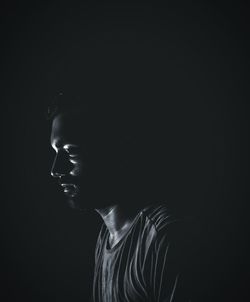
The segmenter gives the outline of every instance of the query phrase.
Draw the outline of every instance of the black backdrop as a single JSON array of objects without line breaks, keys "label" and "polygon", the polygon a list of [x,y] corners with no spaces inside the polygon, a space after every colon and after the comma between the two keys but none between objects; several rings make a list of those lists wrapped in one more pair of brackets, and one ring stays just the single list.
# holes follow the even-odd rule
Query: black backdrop
[{"label": "black backdrop", "polygon": [[248,100],[247,77],[249,67],[248,22],[249,7],[238,0],[225,6],[218,2],[186,3],[176,2],[163,5],[139,4],[89,4],[84,2],[79,5],[51,2],[45,5],[41,0],[29,5],[22,2],[5,2],[1,2],[2,25],[1,29],[2,53],[1,127],[2,133],[2,183],[1,206],[2,259],[1,279],[3,301],[16,301],[24,298],[28,301],[86,301],[91,293],[94,247],[101,221],[95,212],[77,214],[68,210],[58,189],[49,174],[53,153],[49,145],[49,126],[44,116],[50,97],[60,90],[80,91],[86,98],[94,94],[98,101],[104,102],[111,97],[123,102],[128,99],[141,108],[140,115],[147,115],[151,122],[161,121],[160,141],[166,149],[166,173],[161,173],[167,200],[202,217],[200,232],[206,252],[207,288],[204,296],[211,301],[234,301],[248,294],[247,282],[249,278],[248,237],[248,216],[249,206],[247,202],[248,184]]}]

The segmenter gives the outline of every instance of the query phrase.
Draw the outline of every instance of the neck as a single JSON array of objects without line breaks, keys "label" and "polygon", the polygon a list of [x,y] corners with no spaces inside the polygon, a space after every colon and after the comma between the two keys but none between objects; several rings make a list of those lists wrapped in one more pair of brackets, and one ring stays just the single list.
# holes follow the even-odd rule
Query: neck
[{"label": "neck", "polygon": [[96,209],[96,210],[100,215],[102,218],[108,229],[110,234],[109,239],[109,243],[111,247],[118,243],[120,240],[126,233],[130,227],[134,220],[139,210],[138,208],[136,209],[126,209],[120,205],[114,204],[114,205],[101,209]]}]

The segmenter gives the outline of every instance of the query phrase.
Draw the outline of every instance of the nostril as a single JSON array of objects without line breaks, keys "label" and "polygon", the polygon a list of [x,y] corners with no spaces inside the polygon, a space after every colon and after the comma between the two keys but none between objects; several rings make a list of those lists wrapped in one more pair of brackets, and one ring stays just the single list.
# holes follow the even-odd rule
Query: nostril
[{"label": "nostril", "polygon": [[55,162],[54,162],[51,169],[50,173],[52,177],[59,177],[60,175],[60,174],[56,168],[55,170]]},{"label": "nostril", "polygon": [[52,177],[56,177],[56,173],[52,170],[51,169],[50,173]]},{"label": "nostril", "polygon": [[63,176],[63,174],[62,173],[54,172],[53,169],[50,173],[52,177],[57,178]]},{"label": "nostril", "polygon": [[68,157],[62,152],[58,152],[53,162],[50,173],[52,177],[57,178],[61,176],[63,176],[69,173],[72,169],[72,163],[68,162]]}]

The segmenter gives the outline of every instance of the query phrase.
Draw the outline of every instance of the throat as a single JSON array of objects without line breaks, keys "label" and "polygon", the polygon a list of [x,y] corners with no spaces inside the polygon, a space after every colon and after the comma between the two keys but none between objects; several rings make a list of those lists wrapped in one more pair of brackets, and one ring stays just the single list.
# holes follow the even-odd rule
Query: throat
[{"label": "throat", "polygon": [[108,208],[102,209],[97,209],[95,210],[99,213],[107,227],[109,232],[109,248],[111,248],[115,246],[127,233],[132,225],[136,217],[139,212],[139,209],[134,209],[126,210],[122,208],[122,207],[118,205],[115,205]]},{"label": "throat", "polygon": [[125,236],[129,231],[131,226],[133,223],[133,221],[129,222],[127,222],[120,230],[113,233],[110,233],[108,242],[109,248],[112,248],[120,242]]}]

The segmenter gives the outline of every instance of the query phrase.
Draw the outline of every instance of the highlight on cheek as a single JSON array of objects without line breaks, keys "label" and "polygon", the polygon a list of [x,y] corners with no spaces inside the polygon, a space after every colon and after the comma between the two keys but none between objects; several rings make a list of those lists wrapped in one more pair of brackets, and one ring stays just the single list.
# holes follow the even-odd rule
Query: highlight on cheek
[{"label": "highlight on cheek", "polygon": [[75,162],[75,165],[73,169],[71,170],[70,175],[75,176],[80,176],[82,172],[83,164],[80,162]]},{"label": "highlight on cheek", "polygon": [[69,159],[71,163],[76,164],[80,163],[78,162],[80,161],[73,158],[75,157],[71,158],[70,156],[70,159]]}]

